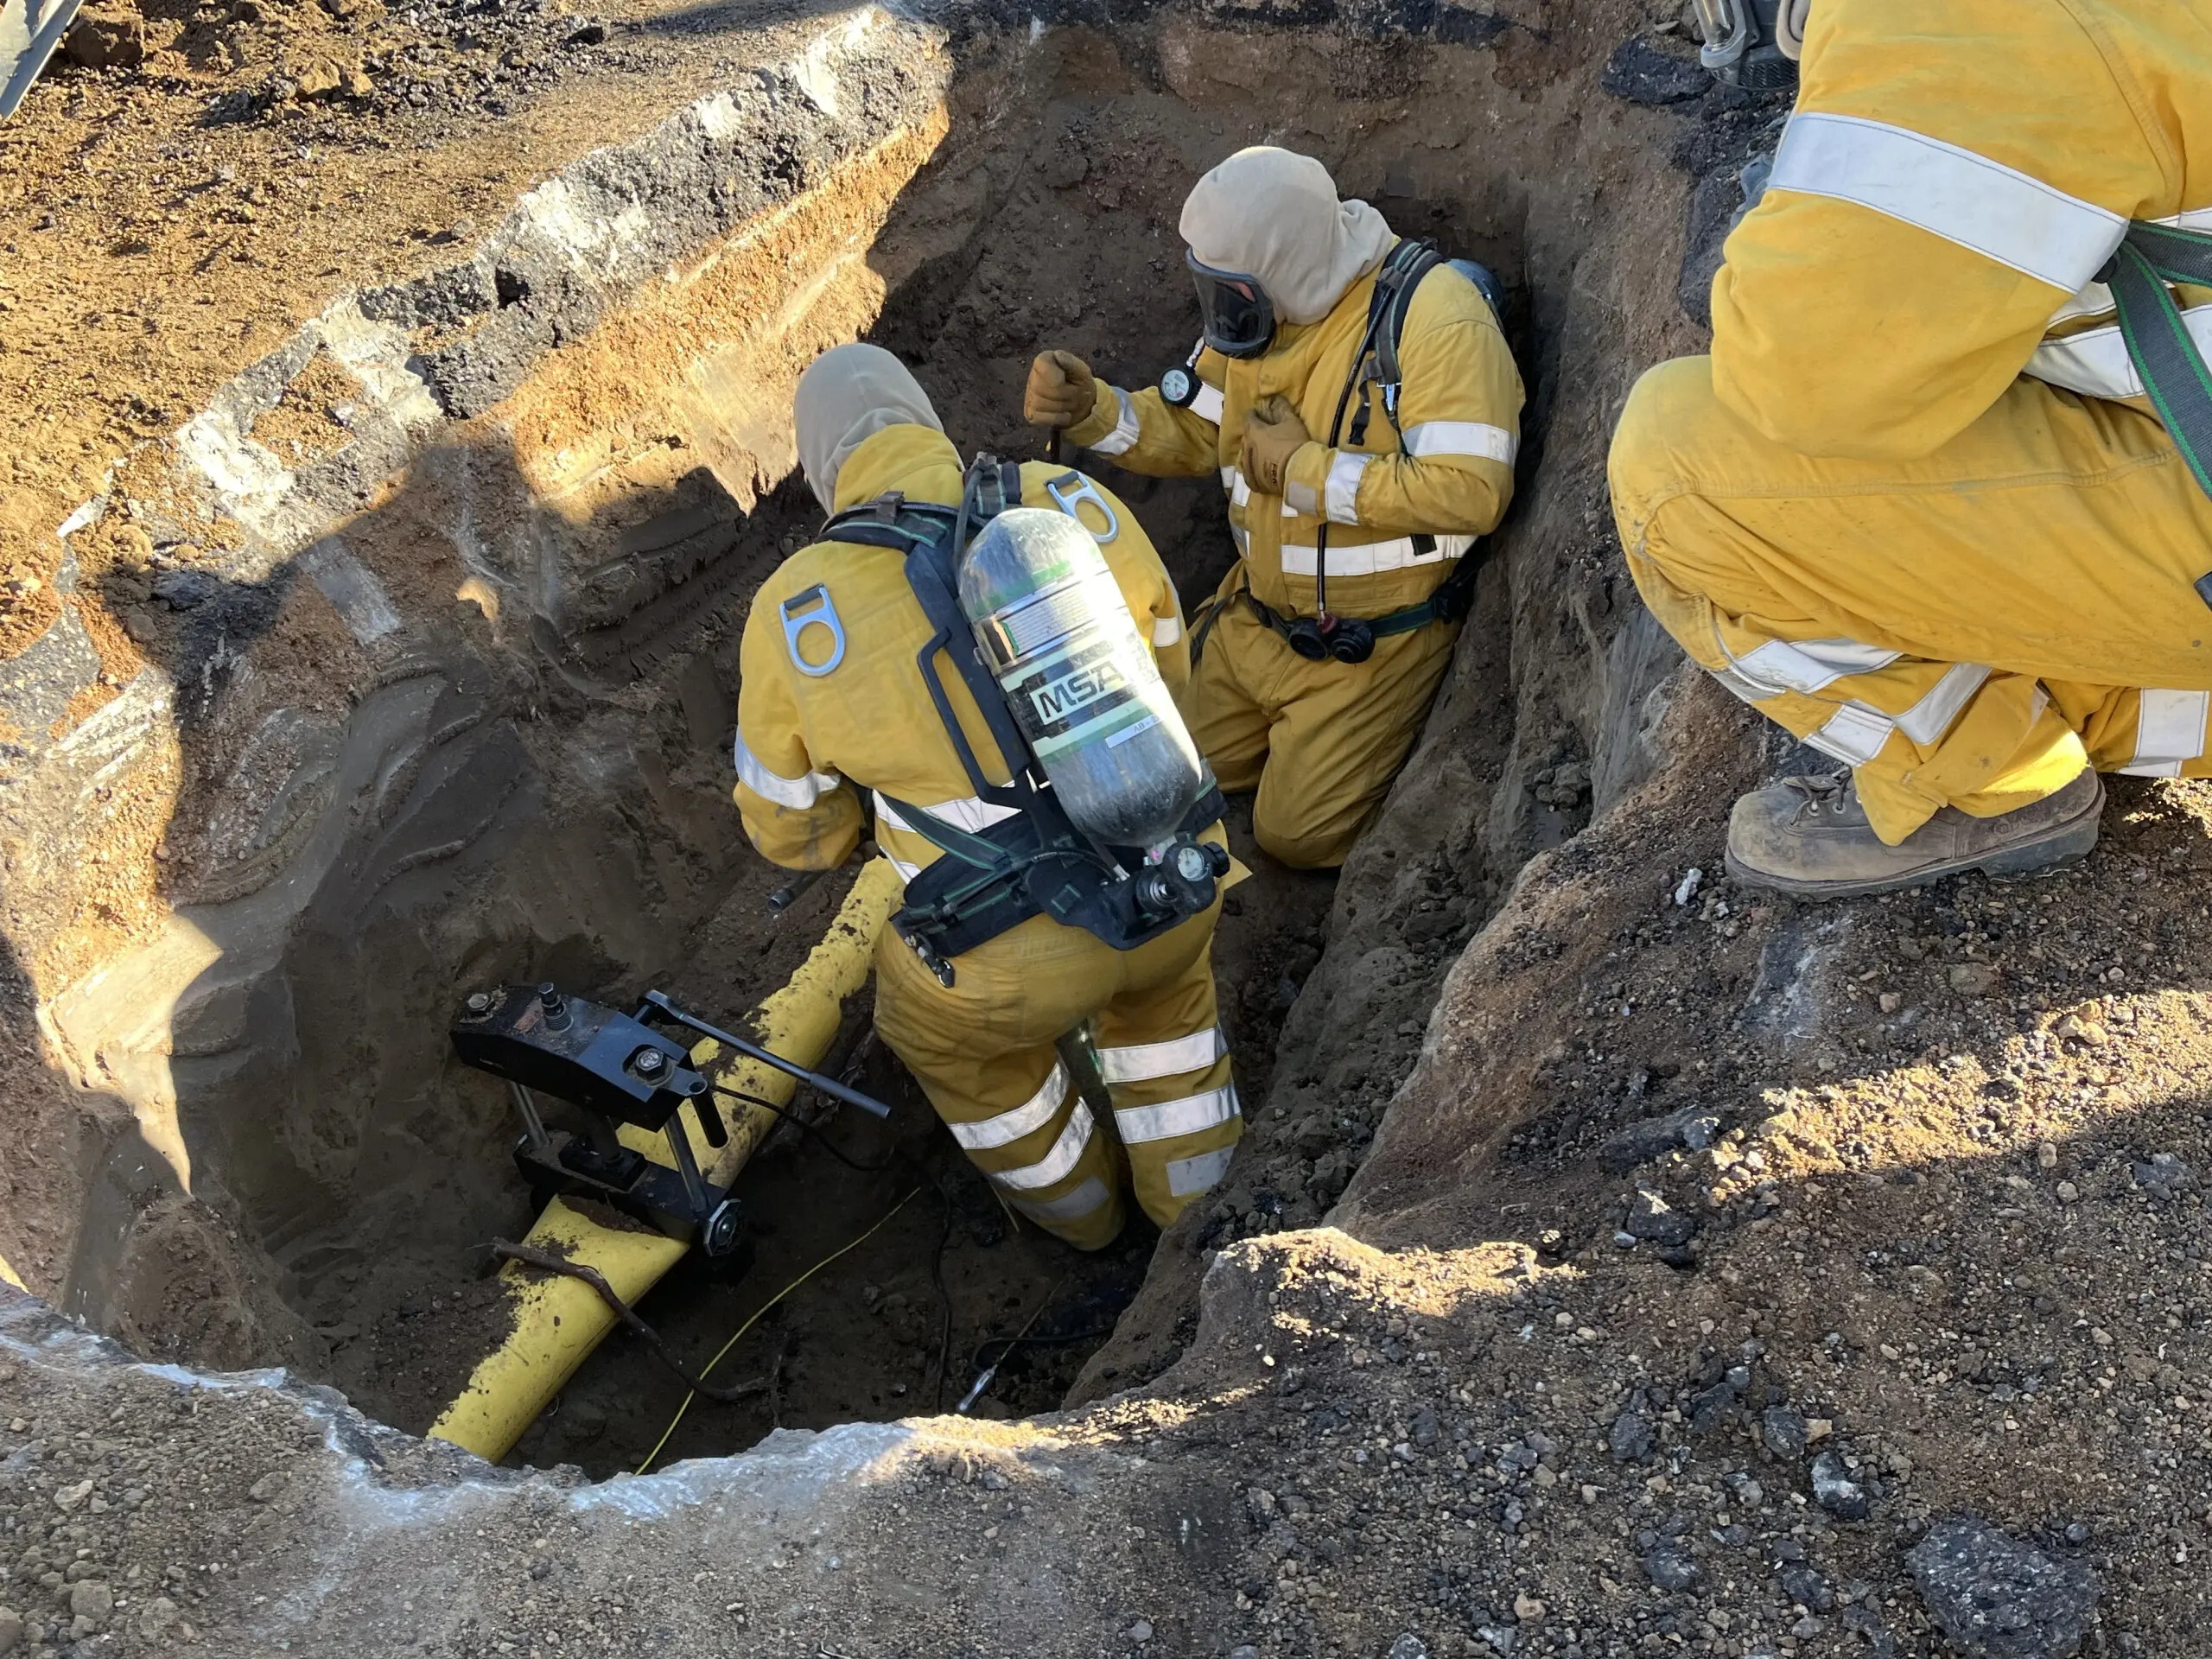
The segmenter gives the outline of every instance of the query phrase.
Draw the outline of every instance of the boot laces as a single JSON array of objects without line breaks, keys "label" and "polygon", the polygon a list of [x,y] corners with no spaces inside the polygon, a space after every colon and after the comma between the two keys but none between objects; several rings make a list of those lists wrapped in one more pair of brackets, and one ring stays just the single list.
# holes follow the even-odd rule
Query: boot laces
[{"label": "boot laces", "polygon": [[1833,774],[1791,776],[1781,779],[1782,785],[1801,798],[1796,813],[1800,818],[1820,814],[1824,809],[1835,817],[1843,817],[1850,810],[1855,798],[1854,777],[1848,770]]}]

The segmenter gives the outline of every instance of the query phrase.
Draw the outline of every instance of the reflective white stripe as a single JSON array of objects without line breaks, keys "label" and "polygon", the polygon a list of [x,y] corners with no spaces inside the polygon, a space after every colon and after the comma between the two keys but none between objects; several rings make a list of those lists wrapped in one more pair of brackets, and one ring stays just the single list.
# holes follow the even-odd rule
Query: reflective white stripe
[{"label": "reflective white stripe", "polygon": [[920,872],[922,867],[900,859],[886,850],[883,855],[887,858],[899,874],[903,882],[911,882]]},{"label": "reflective white stripe", "polygon": [[999,1147],[1046,1127],[1057,1114],[1067,1097],[1068,1078],[1064,1065],[1056,1061],[1050,1074],[1035,1096],[1020,1106],[984,1120],[949,1125],[957,1141],[969,1150],[978,1150]]},{"label": "reflective white stripe", "polygon": [[1934,744],[1952,725],[1966,704],[1993,671],[1988,665],[1963,663],[1952,665],[1929,691],[1896,719],[1896,724],[1912,741],[1923,746]]},{"label": "reflective white stripe", "polygon": [[749,751],[741,730],[734,741],[734,761],[741,782],[755,793],[779,805],[801,811],[812,808],[822,795],[841,785],[843,779],[835,772],[811,772],[798,779],[788,779],[770,770]]},{"label": "reflective white stripe", "polygon": [[1182,637],[1183,630],[1180,620],[1175,617],[1154,618],[1151,633],[1151,643],[1156,650],[1174,645]]},{"label": "reflective white stripe", "polygon": [[1128,393],[1118,387],[1109,385],[1109,389],[1116,399],[1118,410],[1117,423],[1112,430],[1087,447],[1098,454],[1110,457],[1123,454],[1135,444],[1141,435],[1141,428],[1133,401]]},{"label": "reflective white stripe", "polygon": [[1189,407],[1191,412],[1203,419],[1218,426],[1222,419],[1224,408],[1224,393],[1219,388],[1203,383]]},{"label": "reflective white stripe", "polygon": [[1251,495],[1249,482],[1237,468],[1224,468],[1224,483],[1229,492],[1230,502],[1232,506],[1242,507],[1248,505]]},{"label": "reflective white stripe", "polygon": [[1511,465],[1517,454],[1517,440],[1510,431],[1490,423],[1449,421],[1420,423],[1404,429],[1403,444],[1406,454],[1419,458],[1453,455],[1486,459]]},{"label": "reflective white stripe", "polygon": [[[2091,397],[2116,399],[2144,396],[2145,390],[2117,323],[2043,341],[2031,357],[2024,372],[2044,381]],[[2199,305],[2183,312],[2184,325],[2202,353],[2212,353],[2212,305]]]},{"label": "reflective white stripe", "polygon": [[1066,1178],[1077,1166],[1096,1127],[1087,1107],[1078,1099],[1067,1123],[1051,1150],[1037,1163],[1018,1169],[991,1173],[989,1179],[1002,1188],[1016,1192],[1040,1189]]},{"label": "reflective white stripe", "polygon": [[1234,1154],[1234,1147],[1221,1148],[1179,1160],[1169,1160],[1164,1166],[1171,1196],[1179,1198],[1202,1193],[1215,1185],[1227,1172]]},{"label": "reflective white stripe", "polygon": [[2201,757],[2204,752],[2208,716],[2212,716],[2212,692],[2145,689],[2139,693],[2139,732],[2133,760],[2120,770],[2127,775],[2178,777],[2183,762]]},{"label": "reflective white stripe", "polygon": [[1147,1081],[1174,1076],[1209,1067],[1229,1052],[1221,1030],[1217,1025],[1187,1036],[1149,1044],[1098,1049],[1097,1055],[1102,1077],[1109,1084]]},{"label": "reflective white stripe", "polygon": [[[917,803],[925,812],[973,834],[1017,815],[1017,810],[987,803],[976,798],[963,798],[933,804]],[[892,827],[918,836],[922,833],[904,821],[879,791],[874,797],[879,819]]]},{"label": "reflective white stripe", "polygon": [[1749,681],[1772,690],[1779,688],[1812,695],[1844,676],[1875,671],[1897,660],[1903,653],[1841,638],[1795,642],[1769,640],[1741,656],[1730,655],[1734,666]]},{"label": "reflective white stripe", "polygon": [[1132,1145],[1198,1133],[1238,1117],[1239,1109],[1234,1084],[1230,1084],[1155,1105],[1116,1109],[1114,1115],[1124,1145]]},{"label": "reflective white stripe", "polygon": [[[2052,327],[2075,318],[2112,315],[2116,310],[2108,285],[2093,281],[2087,283],[2060,305],[2050,318]],[[2212,231],[2212,207],[2160,218],[2150,222],[2187,230]],[[2026,372],[2035,375],[2038,372],[2031,364]]]},{"label": "reflective white stripe", "polygon": [[1090,1214],[1109,1202],[1112,1196],[1102,1180],[1090,1177],[1068,1193],[1053,1199],[1013,1199],[1014,1206],[1040,1222],[1071,1222]]},{"label": "reflective white stripe", "polygon": [[[1411,537],[1347,547],[1330,546],[1329,569],[1332,577],[1356,577],[1462,557],[1477,538],[1464,534],[1435,536],[1435,550],[1424,556],[1417,552]],[[1311,575],[1316,573],[1316,554],[1314,547],[1286,544],[1281,548],[1281,569],[1285,574]]]},{"label": "reflective white stripe", "polygon": [[1359,524],[1356,505],[1357,490],[1363,474],[1375,457],[1365,454],[1339,451],[1332,461],[1326,476],[1324,500],[1326,517],[1332,523],[1349,524]]},{"label": "reflective white stripe", "polygon": [[1789,120],[1773,165],[1769,188],[1847,200],[1922,229],[2072,295],[2088,282],[2120,244],[2127,226],[2122,215],[2073,197],[2032,176],[1953,144],[1886,123],[1830,113],[1799,112]]},{"label": "reflective white stripe", "polygon": [[1841,706],[1820,729],[1805,739],[1809,747],[1853,766],[1867,764],[1878,756],[1896,728],[1891,718],[1863,705],[1853,703]]},{"label": "reflective white stripe", "polygon": [[1770,686],[1757,685],[1730,669],[1707,671],[1726,690],[1742,702],[1756,705],[1782,694],[1778,689]]}]

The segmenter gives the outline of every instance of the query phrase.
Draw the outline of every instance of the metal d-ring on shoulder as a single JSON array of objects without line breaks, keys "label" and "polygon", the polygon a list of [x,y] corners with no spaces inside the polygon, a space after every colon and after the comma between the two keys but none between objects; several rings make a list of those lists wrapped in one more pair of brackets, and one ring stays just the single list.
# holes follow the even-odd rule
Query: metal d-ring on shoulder
[{"label": "metal d-ring on shoulder", "polygon": [[[846,652],[846,634],[826,586],[817,584],[784,601],[779,608],[789,655],[798,671],[814,678],[827,676],[839,666]],[[818,664],[808,663],[799,646],[800,636],[808,626],[817,624],[825,627],[830,634],[833,648],[827,660]]]},{"label": "metal d-ring on shoulder", "polygon": [[[1121,528],[1117,513],[1092,480],[1072,471],[1045,483],[1045,489],[1059,509],[1083,527],[1102,546],[1117,539]],[[1103,515],[1107,526],[1103,532],[1091,529],[1077,510],[1079,505],[1087,502],[1096,506]]]}]

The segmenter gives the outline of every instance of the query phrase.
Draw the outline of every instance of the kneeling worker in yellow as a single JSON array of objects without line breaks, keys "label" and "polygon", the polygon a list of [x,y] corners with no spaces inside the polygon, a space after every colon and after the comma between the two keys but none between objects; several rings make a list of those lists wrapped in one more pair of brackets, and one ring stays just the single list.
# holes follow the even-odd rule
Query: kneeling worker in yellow
[{"label": "kneeling worker in yellow", "polygon": [[1241,556],[1196,626],[1198,656],[1185,705],[1193,734],[1227,790],[1255,789],[1255,838],[1269,855],[1295,868],[1337,867],[1376,810],[1417,736],[1471,599],[1476,540],[1495,527],[1510,499],[1522,387],[1478,267],[1398,237],[1369,203],[1342,200],[1321,162],[1278,148],[1239,150],[1198,181],[1179,218],[1204,318],[1204,336],[1185,365],[1135,394],[1097,380],[1082,359],[1055,350],[1035,359],[1025,397],[1025,416],[1141,474],[1219,475]]},{"label": "kneeling worker in yellow", "polygon": [[[803,870],[841,864],[863,835],[862,791],[873,791],[878,843],[907,879],[906,898],[877,950],[876,1026],[971,1158],[1014,1208],[1077,1247],[1101,1248],[1122,1229],[1124,1185],[1163,1227],[1224,1173],[1243,1128],[1209,959],[1227,855],[1219,795],[1175,712],[1170,690],[1187,678],[1187,645],[1174,589],[1152,545],[1124,505],[1086,477],[1058,465],[962,464],[920,386],[890,353],[860,344],[826,353],[799,381],[796,429],[803,473],[830,517],[821,540],[785,563],[757,594],[742,639],[735,796],[749,839],[772,862]],[[1110,1096],[1118,1144],[1095,1123],[1054,1043],[1085,1022]]]},{"label": "kneeling worker in yellow", "polygon": [[1610,460],[1614,505],[1630,567],[1648,605],[1692,657],[1736,694],[1850,771],[1781,781],[1735,804],[1727,863],[1739,881],[1817,899],[1912,887],[1956,870],[2024,871],[2086,852],[2097,838],[2103,772],[2205,776],[2212,684],[2212,396],[2200,351],[2212,325],[2212,0],[1698,0],[1711,62],[1772,29],[1783,56],[1801,56],[1802,85],[1763,197],[1731,234],[1713,289],[1713,350],[1649,372],[1627,401]]}]

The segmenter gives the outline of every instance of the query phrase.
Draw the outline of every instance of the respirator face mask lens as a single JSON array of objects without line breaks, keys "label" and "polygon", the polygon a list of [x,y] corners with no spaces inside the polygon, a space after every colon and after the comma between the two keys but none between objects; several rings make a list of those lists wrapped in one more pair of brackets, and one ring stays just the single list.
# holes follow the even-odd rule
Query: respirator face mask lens
[{"label": "respirator face mask lens", "polygon": [[1217,352],[1232,359],[1248,359],[1263,354],[1274,335],[1276,321],[1271,301],[1255,279],[1248,274],[1216,270],[1203,264],[1192,254],[1185,254],[1200,302],[1205,344]]}]

